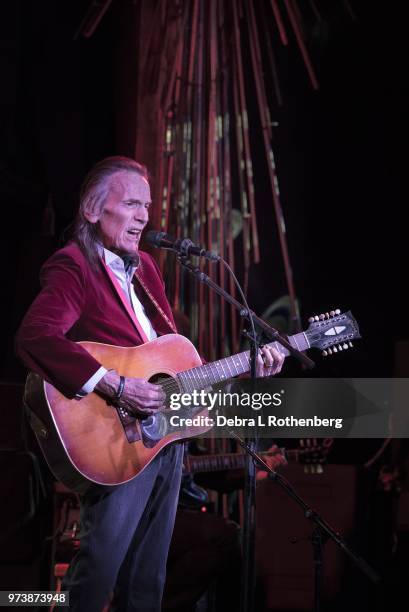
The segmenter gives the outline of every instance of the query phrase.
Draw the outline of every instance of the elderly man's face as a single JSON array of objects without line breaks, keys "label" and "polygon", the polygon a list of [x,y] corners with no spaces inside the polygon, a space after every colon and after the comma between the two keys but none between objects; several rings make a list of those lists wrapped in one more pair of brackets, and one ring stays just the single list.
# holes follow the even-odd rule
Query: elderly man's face
[{"label": "elderly man's face", "polygon": [[98,231],[104,246],[108,249],[121,253],[133,254],[137,253],[141,234],[149,219],[149,208],[151,201],[150,187],[146,179],[134,172],[120,171],[111,177],[108,196],[103,210],[98,219]]}]

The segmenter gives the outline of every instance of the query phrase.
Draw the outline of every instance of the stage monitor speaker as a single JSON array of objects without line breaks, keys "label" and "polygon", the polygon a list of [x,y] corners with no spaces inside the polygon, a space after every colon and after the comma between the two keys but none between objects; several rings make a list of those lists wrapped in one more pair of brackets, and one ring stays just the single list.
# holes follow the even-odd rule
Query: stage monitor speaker
[{"label": "stage monitor speaker", "polygon": [[[256,513],[257,526],[256,533],[257,577],[259,605],[256,609],[266,611],[310,611],[314,609],[314,575],[313,552],[311,541],[312,523],[304,517],[302,508],[275,483],[268,478],[258,484],[256,502],[257,506]],[[317,466],[305,466],[298,464],[291,464],[282,469],[282,475],[286,477],[294,487],[297,493],[336,530],[348,540],[356,526],[358,473],[358,469],[351,465],[324,465],[322,473],[317,472]],[[323,594],[326,600],[332,600],[342,588],[347,559],[345,553],[331,540],[324,545],[324,579]],[[297,542],[291,543],[295,537]]]}]

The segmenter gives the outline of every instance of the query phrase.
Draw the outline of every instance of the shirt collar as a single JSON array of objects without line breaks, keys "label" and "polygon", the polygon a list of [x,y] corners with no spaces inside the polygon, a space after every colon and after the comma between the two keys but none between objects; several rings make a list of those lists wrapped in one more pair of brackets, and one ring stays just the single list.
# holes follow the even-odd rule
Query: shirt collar
[{"label": "shirt collar", "polygon": [[[103,258],[106,264],[113,269],[120,269],[125,271],[124,263],[122,259],[119,255],[104,247],[101,243],[97,243],[97,247],[99,255]],[[139,266],[140,261],[140,257],[138,254],[138,261],[135,266],[132,267],[131,274],[131,279]]]}]

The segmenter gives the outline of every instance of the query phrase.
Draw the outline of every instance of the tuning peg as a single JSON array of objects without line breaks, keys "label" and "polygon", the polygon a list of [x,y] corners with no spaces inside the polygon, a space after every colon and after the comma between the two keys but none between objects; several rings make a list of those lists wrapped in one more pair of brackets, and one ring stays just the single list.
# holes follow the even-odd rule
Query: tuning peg
[{"label": "tuning peg", "polygon": [[338,352],[338,350],[336,346],[333,347],[333,352],[336,353]]},{"label": "tuning peg", "polygon": [[342,351],[343,349],[343,348],[341,344],[339,344],[337,348],[338,348],[338,351]]},{"label": "tuning peg", "polygon": [[333,310],[331,310],[329,314],[330,314],[331,317],[334,317],[335,315],[335,311]]},{"label": "tuning peg", "polygon": [[319,321],[319,317],[316,315],[314,318],[315,321]]},{"label": "tuning peg", "polygon": [[323,471],[323,466],[319,463],[317,464],[316,465],[316,473],[318,474],[322,474],[324,470]]},{"label": "tuning peg", "polygon": [[309,318],[308,321],[309,323],[313,323],[315,320],[314,316],[313,316]]},{"label": "tuning peg", "polygon": [[327,312],[326,311],[325,316],[328,320],[330,318],[330,314]]},{"label": "tuning peg", "polygon": [[325,315],[324,314],[320,314],[319,317],[320,321],[321,320],[325,319]]},{"label": "tuning peg", "polygon": [[324,351],[323,349],[322,354],[325,358],[328,354],[329,353],[325,350]]},{"label": "tuning peg", "polygon": [[353,347],[353,345],[351,341],[348,342],[350,343],[348,343],[350,347]]},{"label": "tuning peg", "polygon": [[328,348],[328,354],[331,355],[333,351],[332,350],[331,348]]},{"label": "tuning peg", "polygon": [[341,314],[341,310],[340,309],[336,309],[335,312],[336,315],[340,315]]},{"label": "tuning peg", "polygon": [[347,343],[344,343],[343,345],[343,349],[346,350],[349,348]]}]

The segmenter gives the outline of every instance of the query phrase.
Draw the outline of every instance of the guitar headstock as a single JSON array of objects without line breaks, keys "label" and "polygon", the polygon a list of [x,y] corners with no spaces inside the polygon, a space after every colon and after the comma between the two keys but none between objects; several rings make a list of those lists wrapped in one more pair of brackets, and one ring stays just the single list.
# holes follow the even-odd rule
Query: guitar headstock
[{"label": "guitar headstock", "polygon": [[334,441],[334,438],[325,438],[321,440],[306,438],[308,439],[300,439],[298,448],[288,450],[284,448],[280,449],[284,457],[288,460],[304,465],[305,472],[314,473],[322,473],[322,467],[327,461],[328,456]]},{"label": "guitar headstock", "polygon": [[315,347],[321,349],[324,356],[330,355],[339,351],[346,350],[352,346],[352,340],[360,338],[358,324],[350,311],[343,313],[338,309],[309,318],[309,328],[304,332],[311,347]]}]

